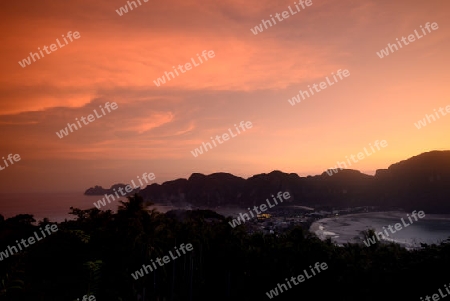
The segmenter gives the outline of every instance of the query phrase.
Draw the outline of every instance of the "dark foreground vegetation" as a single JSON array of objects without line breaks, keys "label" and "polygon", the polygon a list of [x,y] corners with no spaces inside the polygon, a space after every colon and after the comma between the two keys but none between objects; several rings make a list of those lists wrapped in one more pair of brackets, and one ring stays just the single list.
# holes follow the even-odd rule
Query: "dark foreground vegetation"
[{"label": "dark foreground vegetation", "polygon": [[[248,235],[242,227],[232,228],[228,223],[229,219],[210,211],[169,212],[165,214],[143,210],[143,200],[136,195],[121,205],[117,213],[95,209],[83,210],[70,208],[77,219],[59,224],[57,232],[14,255],[0,261],[0,300],[71,301],[91,293],[100,301],[168,300],[269,300],[266,292],[285,282],[285,278],[296,277],[318,261],[327,263],[328,269],[279,295],[275,300],[418,300],[422,297],[433,294],[450,282],[450,244],[424,246],[422,250],[408,251],[397,245],[377,245],[370,246],[349,244],[343,247],[334,246],[330,241],[323,242],[298,226],[283,234],[262,235],[258,234]],[[16,240],[29,237],[36,231],[50,222],[45,220],[35,226],[33,216],[24,214],[4,220],[0,218],[0,251],[4,251],[8,245],[14,245]],[[194,246],[193,250],[137,280],[130,275],[155,258],[164,256],[182,243],[190,243]]]}]

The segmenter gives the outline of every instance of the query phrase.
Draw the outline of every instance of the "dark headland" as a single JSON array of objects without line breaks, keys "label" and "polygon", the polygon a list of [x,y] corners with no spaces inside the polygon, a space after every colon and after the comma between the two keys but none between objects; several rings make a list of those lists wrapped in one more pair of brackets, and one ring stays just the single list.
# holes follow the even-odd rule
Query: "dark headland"
[{"label": "dark headland", "polygon": [[331,176],[324,172],[320,175],[301,177],[294,173],[286,173],[279,171],[259,174],[246,179],[227,173],[215,173],[208,175],[194,173],[187,179],[178,179],[160,184],[151,184],[139,192],[145,200],[155,203],[182,206],[188,204],[201,207],[234,206],[247,207],[257,205],[273,193],[279,191],[288,191],[292,196],[286,204],[294,205],[330,207],[334,208],[364,206],[375,206],[387,209],[396,208],[411,210],[419,208],[429,213],[450,213],[450,202],[448,202],[450,193],[450,151],[429,151],[391,165],[386,169],[378,169],[374,175],[368,175],[356,170],[344,169]]}]

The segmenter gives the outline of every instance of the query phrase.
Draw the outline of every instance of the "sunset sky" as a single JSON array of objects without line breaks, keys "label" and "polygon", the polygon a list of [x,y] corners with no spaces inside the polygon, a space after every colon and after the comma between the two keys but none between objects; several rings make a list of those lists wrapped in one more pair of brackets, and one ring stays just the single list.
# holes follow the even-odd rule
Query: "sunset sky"
[{"label": "sunset sky", "polygon": [[[313,1],[312,5],[256,35],[250,31],[272,15],[294,8],[294,1],[248,0],[203,1],[195,0],[141,1],[142,5],[120,16],[115,11],[128,4],[125,0],[29,1],[16,0],[3,3],[0,21],[2,32],[0,90],[0,158],[12,153],[21,155],[20,161],[0,171],[0,191],[82,191],[94,185],[110,186],[115,183],[127,183],[146,172],[156,174],[156,183],[200,173],[228,172],[245,178],[274,170],[297,173],[301,176],[320,174],[348,156],[360,152],[376,140],[387,140],[388,146],[350,167],[373,175],[376,170],[426,151],[450,149],[450,114],[418,130],[414,124],[435,110],[450,105],[450,2],[443,0],[416,1],[350,0]],[[221,135],[242,121],[251,121],[254,127],[195,158],[191,152],[212,136]],[[293,106],[287,101],[310,85],[322,82],[339,69],[349,69],[350,76]],[[86,117],[108,101],[117,103],[117,109],[60,139],[56,133],[82,116]],[[439,24],[438,29],[381,59],[375,53],[412,33],[428,22]],[[204,50],[213,50],[216,56],[158,87],[153,82],[175,66],[194,60]],[[70,31],[80,33],[80,38],[22,68],[18,63],[40,48],[54,44]]]}]

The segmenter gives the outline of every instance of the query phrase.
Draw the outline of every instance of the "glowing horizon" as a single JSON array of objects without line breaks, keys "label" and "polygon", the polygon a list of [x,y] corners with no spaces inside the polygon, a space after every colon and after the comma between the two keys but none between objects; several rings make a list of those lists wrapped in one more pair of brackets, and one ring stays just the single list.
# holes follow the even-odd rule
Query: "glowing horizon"
[{"label": "glowing horizon", "polygon": [[[320,2],[313,0],[294,15],[283,14],[294,1],[231,1],[205,4],[197,0],[157,3],[143,2],[120,16],[116,10],[128,4],[122,0],[92,2],[84,0],[72,3],[33,2],[27,1],[6,3],[2,22],[3,34],[0,116],[0,158],[19,153],[21,160],[0,171],[0,191],[82,191],[95,185],[108,187],[116,183],[124,183],[145,172],[156,174],[156,183],[188,177],[193,173],[227,172],[244,178],[277,170],[302,176],[318,175],[378,140],[386,140],[389,145],[348,167],[367,174],[428,151],[450,149],[448,136],[450,121],[446,108],[450,105],[448,81],[449,18],[450,4],[435,0],[426,3],[417,1],[365,1],[360,3],[350,0]],[[217,135],[222,135],[242,121],[251,121],[252,128],[196,157],[190,152]],[[89,115],[107,102],[117,104],[118,108],[59,138],[57,132]],[[254,28],[270,18],[271,14],[277,22],[255,35]],[[168,72],[180,72],[160,86],[153,82]],[[390,44],[397,43],[398,49],[381,58],[378,54]],[[289,100],[299,95],[300,91],[310,92],[293,106]],[[25,66],[22,60],[41,51],[40,55]],[[348,70],[349,76],[337,77],[338,71]],[[192,63],[192,69],[181,71],[186,63]],[[416,124],[421,120],[427,124],[419,129]]]}]

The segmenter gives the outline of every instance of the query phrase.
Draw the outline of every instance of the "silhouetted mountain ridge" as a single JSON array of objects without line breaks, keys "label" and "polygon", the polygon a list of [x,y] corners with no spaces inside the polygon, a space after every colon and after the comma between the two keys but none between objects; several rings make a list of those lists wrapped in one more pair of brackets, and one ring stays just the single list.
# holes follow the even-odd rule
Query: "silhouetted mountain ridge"
[{"label": "silhouetted mountain ridge", "polygon": [[227,173],[215,173],[208,175],[194,173],[187,179],[179,179],[158,184],[153,184],[140,191],[147,201],[176,205],[217,206],[235,205],[243,207],[247,207],[261,204],[268,198],[279,191],[288,191],[292,197],[284,203],[309,206],[321,206],[340,207],[363,206],[369,205],[389,208],[400,207],[406,210],[423,210],[427,212],[450,212],[450,151],[430,151],[391,165],[386,169],[377,170],[375,176],[364,174],[356,170],[344,169],[331,176],[325,172],[320,175],[301,177],[294,173],[285,173],[279,170],[255,175],[246,179]]},{"label": "silhouetted mountain ridge", "polygon": [[[120,187],[124,190],[127,185],[125,184],[119,183],[111,186],[111,188],[107,189],[106,189],[101,186],[96,185],[96,186],[89,188],[83,193],[86,195],[95,195],[114,194]],[[126,194],[129,195],[136,193],[140,191],[140,187],[138,187],[134,189],[129,193]]]}]

